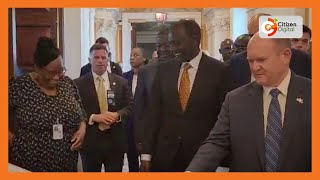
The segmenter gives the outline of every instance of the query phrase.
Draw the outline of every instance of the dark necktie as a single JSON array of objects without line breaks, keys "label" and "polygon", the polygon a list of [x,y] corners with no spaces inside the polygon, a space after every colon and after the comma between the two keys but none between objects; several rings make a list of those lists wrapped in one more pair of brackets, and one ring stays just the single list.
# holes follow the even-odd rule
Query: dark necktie
[{"label": "dark necktie", "polygon": [[278,96],[281,92],[277,89],[272,89],[270,92],[272,99],[269,108],[266,131],[265,144],[265,151],[266,159],[265,170],[268,172],[275,172],[279,170],[279,162],[280,148],[282,137],[282,125],[281,114],[280,105],[278,100]]}]

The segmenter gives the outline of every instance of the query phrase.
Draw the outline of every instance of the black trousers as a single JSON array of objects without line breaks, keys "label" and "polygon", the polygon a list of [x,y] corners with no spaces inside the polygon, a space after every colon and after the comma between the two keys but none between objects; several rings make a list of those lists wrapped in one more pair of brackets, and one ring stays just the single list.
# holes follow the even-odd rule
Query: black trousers
[{"label": "black trousers", "polygon": [[174,153],[174,155],[173,160],[165,160],[166,156],[161,157],[155,157],[155,159],[151,164],[151,171],[156,172],[184,172],[188,166],[191,161],[193,157],[189,155],[185,152],[184,148],[180,144],[178,149],[176,153]]},{"label": "black trousers", "polygon": [[90,145],[85,143],[83,150],[80,151],[83,167],[84,172],[101,172],[102,164],[103,164],[105,168],[105,172],[122,172],[124,152],[123,148],[120,148],[112,136],[111,130],[104,132],[97,131],[96,134],[86,141],[90,141]]},{"label": "black trousers", "polygon": [[127,132],[127,137],[128,147],[127,156],[128,160],[129,172],[139,172],[139,161],[138,157],[139,157],[136,147],[136,145],[134,139],[133,124],[131,124],[126,128]]}]

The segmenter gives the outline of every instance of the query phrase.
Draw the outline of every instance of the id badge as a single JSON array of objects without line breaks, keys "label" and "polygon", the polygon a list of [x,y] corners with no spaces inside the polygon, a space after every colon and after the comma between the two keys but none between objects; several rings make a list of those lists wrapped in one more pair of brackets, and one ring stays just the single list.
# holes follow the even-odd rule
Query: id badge
[{"label": "id badge", "polygon": [[62,124],[54,124],[53,127],[53,138],[54,140],[58,140],[63,139],[63,128]]},{"label": "id badge", "polygon": [[108,106],[115,106],[116,105],[115,102],[115,95],[114,91],[110,90],[108,90],[107,93],[107,102]]}]

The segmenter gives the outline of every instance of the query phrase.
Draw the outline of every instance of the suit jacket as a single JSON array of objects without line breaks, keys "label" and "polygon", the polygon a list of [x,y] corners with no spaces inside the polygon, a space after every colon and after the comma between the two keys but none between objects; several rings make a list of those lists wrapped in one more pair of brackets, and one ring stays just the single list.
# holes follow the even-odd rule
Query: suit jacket
[{"label": "suit jacket", "polygon": [[[83,145],[83,151],[93,152],[99,149],[104,149],[108,146],[112,145],[118,147],[119,151],[126,151],[126,146],[125,135],[123,127],[126,122],[126,119],[132,111],[132,103],[131,92],[128,87],[127,81],[121,77],[110,73],[108,73],[110,84],[110,88],[115,94],[115,105],[113,106],[109,104],[107,109],[112,112],[118,112],[121,117],[121,122],[115,123],[111,125],[111,129],[104,131],[100,131],[98,128],[98,123],[94,123],[93,125],[87,125],[87,129],[86,134]],[[88,73],[74,81],[78,88],[81,98],[82,98],[83,106],[88,116],[90,116],[93,114],[100,114],[100,111],[98,99],[92,73]]]},{"label": "suit jacket", "polygon": [[143,120],[148,121],[148,118],[144,117],[147,115],[146,108],[147,110],[149,100],[152,96],[152,89],[154,82],[155,77],[157,73],[159,64],[170,60],[166,59],[162,59],[156,58],[151,60],[150,60],[148,64],[140,68],[138,74],[137,85],[134,97],[134,133],[136,145],[139,152],[140,153],[142,153],[142,140],[145,134],[146,127],[147,128],[148,128],[146,123]]},{"label": "suit jacket", "polygon": [[[230,65],[232,71],[231,75],[232,81],[232,89],[235,89],[251,82],[251,73],[249,65],[247,58],[247,52],[243,52],[243,53],[236,54],[231,57],[230,61],[226,63]],[[299,50],[293,49],[291,49],[292,53],[291,59],[290,62],[290,69],[298,75],[312,79],[311,78],[311,56]]]},{"label": "suit jacket", "polygon": [[[110,62],[111,69],[111,73],[121,76],[122,76],[122,70],[119,64],[118,64],[114,62]],[[91,72],[91,64],[89,63],[87,64],[81,68],[80,77],[90,72]]]},{"label": "suit jacket", "polygon": [[[130,71],[123,73],[123,78],[125,78],[126,79],[128,83],[128,87],[131,92],[132,92],[132,88],[133,74],[134,76],[133,70],[130,70]],[[133,113],[131,113],[127,120],[127,124],[126,128],[132,129],[133,127],[134,115],[133,117],[134,110]]]},{"label": "suit jacket", "polygon": [[[230,166],[230,171],[245,172],[265,171],[265,140],[263,112],[263,88],[255,82],[253,82],[231,92],[227,95],[219,116],[217,123],[206,140],[200,148],[186,171],[214,171],[218,165],[219,161],[229,153],[231,152],[232,160]],[[304,78],[293,73],[289,84],[284,118],[282,142],[280,156],[280,171],[290,171],[294,172],[301,171],[311,171],[311,83],[310,79]],[[303,98],[303,103],[298,103],[297,98]]]},{"label": "suit jacket", "polygon": [[217,60],[210,57],[202,53],[202,55],[193,86],[185,112],[182,112],[178,93],[178,82],[179,74],[182,62],[178,60],[172,60],[158,65],[158,70],[152,91],[152,96],[148,111],[148,120],[144,120],[147,128],[143,138],[142,149],[142,154],[152,154],[152,166],[163,165],[172,165],[177,151],[182,148],[186,159],[191,161],[199,146],[205,139],[216,122],[222,103],[229,88],[229,74],[227,66]]}]

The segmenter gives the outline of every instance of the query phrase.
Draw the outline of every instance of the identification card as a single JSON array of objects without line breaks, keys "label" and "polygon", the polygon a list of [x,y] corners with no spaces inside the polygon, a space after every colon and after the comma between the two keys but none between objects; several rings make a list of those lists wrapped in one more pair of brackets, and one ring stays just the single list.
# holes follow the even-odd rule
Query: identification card
[{"label": "identification card", "polygon": [[62,124],[54,124],[53,127],[53,138],[54,140],[58,140],[63,139],[63,128]]}]

